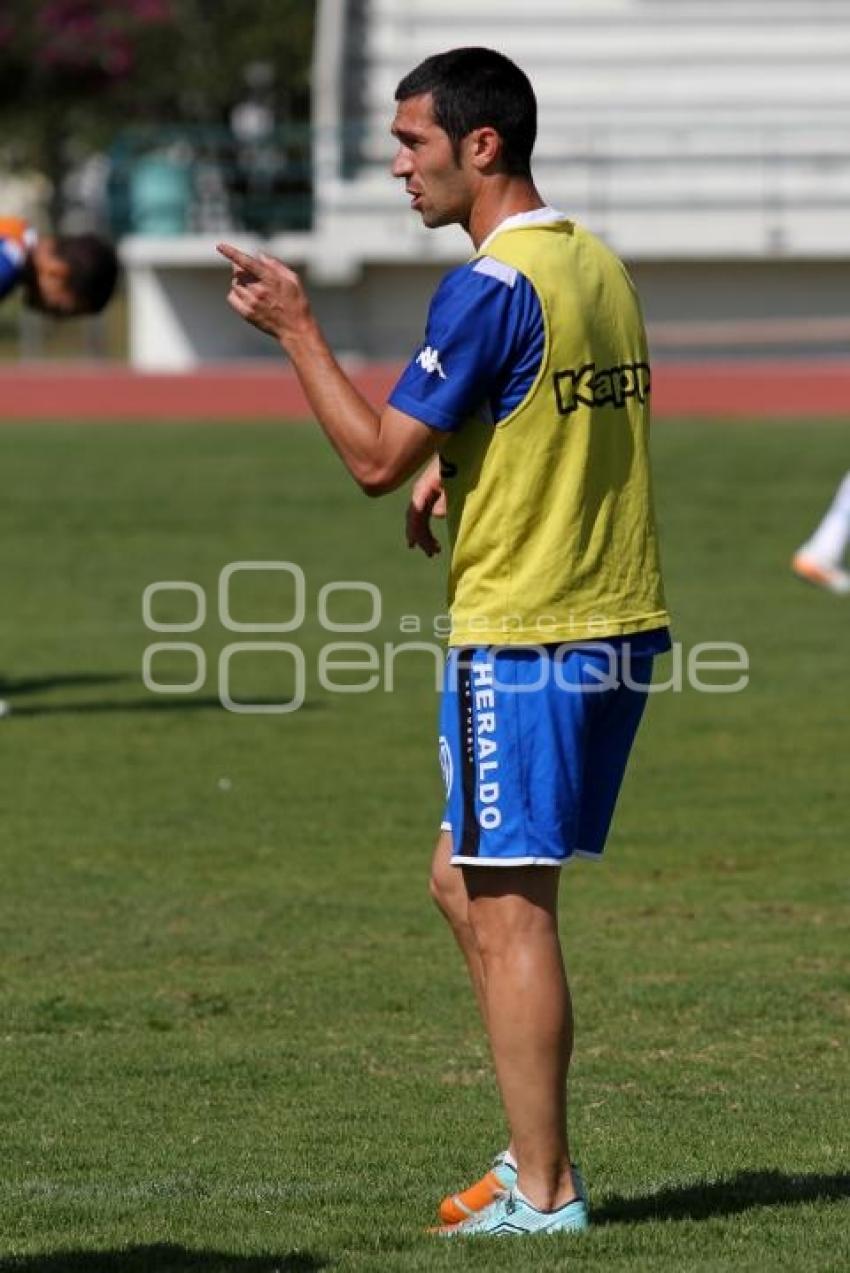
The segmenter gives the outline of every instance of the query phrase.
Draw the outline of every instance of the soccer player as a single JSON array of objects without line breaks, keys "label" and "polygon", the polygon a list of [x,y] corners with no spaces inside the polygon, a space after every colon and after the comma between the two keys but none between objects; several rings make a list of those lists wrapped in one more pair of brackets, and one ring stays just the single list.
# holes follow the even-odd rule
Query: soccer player
[{"label": "soccer player", "polygon": [[571,1162],[566,1125],[566,1080],[572,1045],[572,1014],[557,925],[559,867],[576,855],[599,859],[650,679],[653,656],[669,647],[651,498],[647,440],[650,376],[643,322],[631,281],[619,260],[589,232],[543,202],[532,180],[530,162],[536,131],[536,101],[526,74],[496,51],[466,47],[429,58],[399,83],[392,131],[398,146],[392,169],[428,228],[459,223],[473,241],[474,257],[444,278],[432,301],[424,340],[379,414],[363,400],[334,360],[296,274],[266,255],[255,259],[225,244],[219,248],[234,266],[228,302],[243,318],[274,336],[291,359],[319,423],[351,474],[370,496],[392,491],[430,460],[414,489],[407,522],[408,543],[432,555],[438,548],[429,520],[446,505],[450,540],[449,587],[452,627],[441,718],[440,754],[449,798],[432,865],[431,890],[461,947],[489,1038],[511,1141],[490,1174],[441,1204],[442,1233],[451,1238],[583,1230],[589,1222],[583,1181]]},{"label": "soccer player", "polygon": [[94,234],[41,236],[22,218],[0,216],[0,301],[17,288],[22,288],[25,303],[35,310],[54,317],[70,317],[100,313],[113,295],[118,272],[117,256],[111,244]]},{"label": "soccer player", "polygon": [[792,560],[792,569],[800,578],[839,595],[850,595],[850,572],[843,568],[843,560],[850,542],[850,471],[844,477],[829,508],[811,537],[797,550]]}]

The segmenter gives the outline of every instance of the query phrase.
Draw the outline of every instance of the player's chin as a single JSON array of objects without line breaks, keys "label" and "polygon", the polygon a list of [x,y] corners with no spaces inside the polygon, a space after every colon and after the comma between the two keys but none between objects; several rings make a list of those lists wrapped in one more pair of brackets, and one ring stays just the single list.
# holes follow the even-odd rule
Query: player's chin
[{"label": "player's chin", "polygon": [[432,207],[421,207],[417,209],[420,214],[423,225],[427,228],[439,228],[453,223],[457,219],[449,213],[443,210]]}]

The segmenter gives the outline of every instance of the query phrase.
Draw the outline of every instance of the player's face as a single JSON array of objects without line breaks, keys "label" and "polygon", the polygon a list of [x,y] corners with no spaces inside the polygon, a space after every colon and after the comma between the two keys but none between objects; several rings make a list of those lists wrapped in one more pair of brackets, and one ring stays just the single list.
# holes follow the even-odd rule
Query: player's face
[{"label": "player's face", "polygon": [[392,166],[392,175],[405,181],[405,190],[411,197],[411,207],[421,215],[423,223],[430,228],[457,223],[466,224],[472,202],[470,174],[465,168],[462,155],[460,161],[456,158],[449,136],[434,122],[431,93],[427,93],[399,102],[391,130],[399,145]]},{"label": "player's face", "polygon": [[29,306],[43,313],[59,317],[70,317],[82,312],[78,299],[70,287],[68,280],[68,270],[64,261],[56,254],[52,239],[48,238],[39,239],[32,253],[24,284],[26,301]]}]

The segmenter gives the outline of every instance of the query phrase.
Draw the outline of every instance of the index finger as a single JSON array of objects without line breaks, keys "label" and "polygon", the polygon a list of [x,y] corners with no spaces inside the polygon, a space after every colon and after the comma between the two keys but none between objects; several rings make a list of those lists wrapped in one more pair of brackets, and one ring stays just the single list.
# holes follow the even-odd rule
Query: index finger
[{"label": "index finger", "polygon": [[216,247],[217,252],[237,266],[258,276],[263,273],[263,265],[258,259],[226,243],[219,243]]}]

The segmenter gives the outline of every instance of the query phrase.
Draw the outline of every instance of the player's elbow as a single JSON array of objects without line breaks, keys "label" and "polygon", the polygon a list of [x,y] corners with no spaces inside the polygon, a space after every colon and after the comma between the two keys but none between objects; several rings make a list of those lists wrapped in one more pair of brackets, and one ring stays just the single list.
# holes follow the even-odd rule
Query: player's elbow
[{"label": "player's elbow", "polygon": [[369,480],[360,482],[361,489],[366,496],[371,499],[376,499],[391,492],[395,488],[385,483],[386,482]]},{"label": "player's elbow", "polygon": [[368,498],[378,498],[395,490],[404,480],[403,476],[381,465],[371,465],[369,468],[357,474],[356,479],[361,489]]}]

